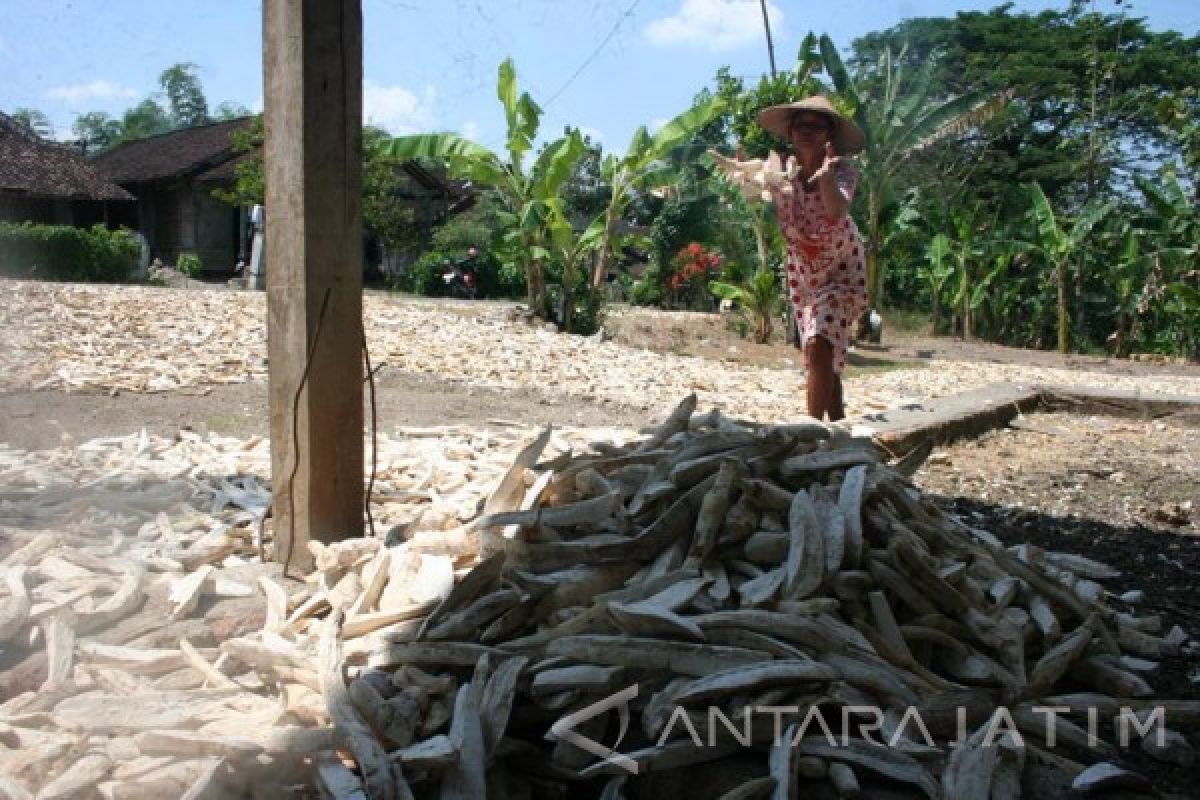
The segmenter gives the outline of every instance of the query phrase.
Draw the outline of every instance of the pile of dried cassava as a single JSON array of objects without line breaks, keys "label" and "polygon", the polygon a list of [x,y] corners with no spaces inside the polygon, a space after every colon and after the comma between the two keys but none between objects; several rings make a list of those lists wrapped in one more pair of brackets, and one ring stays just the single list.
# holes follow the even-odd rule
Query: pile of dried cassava
[{"label": "pile of dried cassava", "polygon": [[[1088,708],[1107,726],[1124,705],[1142,716],[1160,704],[1171,726],[1200,722],[1198,704],[1156,701],[1144,677],[1181,636],[1158,637],[1158,619],[1132,616],[1096,582],[1113,571],[1087,559],[1025,547],[1012,549],[938,512],[906,482],[921,452],[888,467],[872,442],[815,422],[776,426],[737,422],[715,412],[697,417],[693,395],[645,439],[583,448],[579,436],[544,433],[510,459],[524,431],[499,435],[444,430],[383,443],[374,512],[387,536],[310,546],[315,567],[303,583],[283,580],[256,556],[271,547],[264,485],[265,443],[245,452],[189,434],[171,444],[146,437],[93,443],[63,456],[0,453],[0,481],[21,474],[31,486],[0,494],[7,532],[37,532],[0,562],[0,649],[45,651],[45,683],[0,703],[0,798],[305,797],[313,785],[330,798],[640,796],[655,779],[680,780],[665,796],[791,797],[806,783],[827,782],[846,797],[887,783],[894,796],[1016,797],[1024,764],[1035,759],[1063,768],[1084,788],[1136,780],[1113,765],[1084,770],[1115,755],[1111,742],[1087,742]],[[200,612],[216,598],[250,593],[264,621],[214,641]],[[1161,758],[1190,758],[1186,740],[1161,724],[1164,742],[1145,745]],[[1070,707],[1047,726],[1041,706]]]},{"label": "pile of dried cassava", "polygon": [[[334,562],[342,565],[381,553],[396,554],[397,565],[410,563],[377,539],[351,541],[329,552],[315,547],[319,569],[306,581],[283,578],[272,556],[268,442],[182,432],[170,439],[140,433],[28,453],[0,444],[0,798],[57,797],[154,798],[251,796],[269,798],[312,794],[309,766],[314,754],[332,750],[333,742],[316,669],[317,639],[308,628],[332,607],[353,612],[340,632],[351,654],[374,629],[430,608],[475,561],[475,554],[418,557],[416,576],[376,587],[369,606],[342,601],[361,574],[325,587],[320,580]],[[399,430],[379,437],[371,509],[379,531],[409,522],[424,538],[472,519],[534,429],[495,420],[484,432],[455,427]],[[562,453],[587,442],[581,434],[565,430],[554,435],[548,450]]]},{"label": "pile of dried cassava", "polygon": [[[482,516],[449,538],[414,536],[398,548],[375,550],[360,582],[351,544],[326,552],[322,581],[355,605],[323,622],[319,680],[344,752],[354,758],[363,787],[339,760],[323,761],[320,774],[330,795],[372,797],[633,796],[650,773],[677,770],[688,796],[794,798],[803,782],[829,781],[842,797],[885,783],[904,797],[1016,798],[1026,762],[1034,758],[1066,770],[1081,790],[1137,780],[1106,761],[1117,754],[1111,742],[1088,742],[1087,709],[1107,725],[1126,706],[1141,724],[1155,702],[1144,675],[1180,641],[1156,636],[1161,621],[1120,612],[1097,581],[1115,572],[1087,558],[1023,547],[1008,550],[987,534],[945,517],[906,481],[921,452],[888,467],[874,444],[817,422],[774,426],[743,424],[714,413],[696,417],[691,396],[647,440],[536,463],[545,437],[530,445],[490,497]],[[412,596],[412,618],[381,633],[386,643],[359,658],[342,647],[337,631],[370,613],[380,593],[422,586],[420,553],[460,552],[477,550],[482,561],[431,610]],[[1200,718],[1197,703],[1166,702],[1166,721],[1188,726]],[[1161,758],[1190,758],[1186,739],[1164,727]],[[689,784],[685,773],[711,761],[730,768],[704,771],[704,785]],[[571,743],[572,732],[599,744],[587,751]],[[619,755],[600,756],[620,738]],[[1051,716],[1035,708],[1070,708]]]}]

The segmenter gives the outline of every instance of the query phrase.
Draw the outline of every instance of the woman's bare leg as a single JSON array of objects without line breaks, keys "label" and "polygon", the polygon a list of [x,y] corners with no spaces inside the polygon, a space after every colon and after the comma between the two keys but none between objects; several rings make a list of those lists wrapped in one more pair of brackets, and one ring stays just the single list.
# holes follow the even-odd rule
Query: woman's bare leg
[{"label": "woman's bare leg", "polygon": [[812,336],[805,342],[806,372],[806,397],[808,414],[817,419],[824,419],[826,412],[830,412],[832,419],[836,375],[833,370],[832,345],[822,336]]},{"label": "woman's bare leg", "polygon": [[829,409],[829,413],[830,421],[838,421],[844,419],[845,415],[843,395],[843,385],[841,375],[835,373],[833,377],[833,389],[831,393],[831,403]]}]

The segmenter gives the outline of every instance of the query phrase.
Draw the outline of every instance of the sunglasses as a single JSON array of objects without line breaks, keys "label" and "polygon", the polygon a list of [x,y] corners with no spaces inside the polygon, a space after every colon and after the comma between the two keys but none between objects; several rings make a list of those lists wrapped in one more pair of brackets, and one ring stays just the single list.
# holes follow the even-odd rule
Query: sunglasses
[{"label": "sunglasses", "polygon": [[800,120],[792,122],[790,129],[794,131],[820,132],[827,133],[832,131],[832,127],[828,122],[815,120]]}]

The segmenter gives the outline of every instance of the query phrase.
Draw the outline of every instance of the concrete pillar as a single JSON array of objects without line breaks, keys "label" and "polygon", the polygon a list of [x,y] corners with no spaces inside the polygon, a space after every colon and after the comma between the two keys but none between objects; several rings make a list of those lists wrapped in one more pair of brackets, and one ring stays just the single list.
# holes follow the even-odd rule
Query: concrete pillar
[{"label": "concrete pillar", "polygon": [[[362,274],[361,214],[362,28],[361,0],[264,0],[265,148],[266,211],[269,385],[276,558],[303,569],[312,562],[306,546],[310,540],[329,542],[360,535],[363,529]],[[328,299],[318,336],[318,322],[326,294]],[[314,341],[306,383],[300,386]],[[298,411],[292,421],[298,391]]]}]

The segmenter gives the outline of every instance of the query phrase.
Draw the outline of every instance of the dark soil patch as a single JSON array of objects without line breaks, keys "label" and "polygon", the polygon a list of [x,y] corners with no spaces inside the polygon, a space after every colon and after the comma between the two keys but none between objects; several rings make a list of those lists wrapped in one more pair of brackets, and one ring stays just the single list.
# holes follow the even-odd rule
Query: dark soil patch
[{"label": "dark soil patch", "polygon": [[[104,436],[125,435],[144,429],[153,434],[172,436],[181,428],[232,436],[268,435],[269,429],[268,395],[266,383],[252,382],[161,394],[38,391],[0,392],[0,442],[27,450],[51,448]],[[399,427],[415,426],[470,425],[484,430],[508,421],[531,425],[641,427],[646,421],[645,412],[633,407],[594,401],[539,386],[504,390],[474,387],[462,382],[384,368],[377,378],[379,431],[386,433]]]},{"label": "dark soil patch", "polygon": [[[917,476],[917,484],[942,507],[997,535],[1008,546],[1027,542],[1046,549],[1081,554],[1120,569],[1121,576],[1103,583],[1115,596],[1134,589],[1145,593],[1144,600],[1131,607],[1111,597],[1112,606],[1141,616],[1159,614],[1164,622],[1162,634],[1179,624],[1192,638],[1200,638],[1200,596],[1196,595],[1195,577],[1200,571],[1200,495],[1200,441],[1187,413],[1159,421],[1093,417],[1058,413],[1033,415],[1024,420],[1030,429],[997,431],[938,450]],[[1161,797],[1196,798],[1200,765],[1186,768],[1162,764],[1135,746],[1121,753],[1121,764],[1148,777]],[[1200,658],[1186,653],[1161,659],[1160,670],[1148,679],[1160,698],[1200,701]],[[1064,776],[1042,773],[1034,794],[1040,797],[1064,797]],[[1200,732],[1172,724],[1168,721],[1200,749]]]}]

